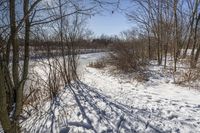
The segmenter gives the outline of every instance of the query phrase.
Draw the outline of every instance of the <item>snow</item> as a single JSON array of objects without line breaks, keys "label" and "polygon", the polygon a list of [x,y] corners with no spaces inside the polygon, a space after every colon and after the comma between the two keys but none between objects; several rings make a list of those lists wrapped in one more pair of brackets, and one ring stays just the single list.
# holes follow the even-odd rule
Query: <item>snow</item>
[{"label": "snow", "polygon": [[[80,76],[80,81],[74,83],[70,86],[66,86],[59,94],[57,99],[46,101],[42,101],[38,106],[38,111],[27,117],[27,119],[21,123],[23,133],[24,132],[58,132],[62,133],[70,131],[70,133],[79,132],[93,133],[94,132],[98,133],[117,132],[123,133],[132,132],[150,132],[154,133],[159,132],[195,133],[200,132],[200,90],[192,89],[174,84],[173,77],[162,71],[162,66],[153,65],[149,67],[152,75],[148,82],[139,82],[132,78],[122,74],[115,75],[110,72],[110,67],[108,66],[102,69],[97,69],[88,67],[89,62],[95,61],[103,57],[106,57],[107,53],[101,52],[103,53],[96,53],[80,55],[78,72]],[[37,70],[42,73],[41,67],[37,66]]]},{"label": "snow", "polygon": [[[182,87],[177,85],[173,83],[173,78],[168,75],[166,75],[161,71],[163,66],[151,66],[150,70],[154,72],[154,74],[150,79],[150,80],[144,83],[139,83],[136,81],[132,81],[125,79],[121,77],[117,77],[110,74],[107,68],[100,70],[93,68],[86,67],[85,70],[86,71],[84,76],[82,79],[84,83],[95,88],[100,92],[108,96],[113,100],[126,105],[133,108],[133,115],[140,117],[149,122],[150,125],[153,125],[162,131],[179,132],[200,132],[200,93],[198,90],[190,89],[187,87]],[[148,132],[148,129],[144,129],[140,132]]]}]

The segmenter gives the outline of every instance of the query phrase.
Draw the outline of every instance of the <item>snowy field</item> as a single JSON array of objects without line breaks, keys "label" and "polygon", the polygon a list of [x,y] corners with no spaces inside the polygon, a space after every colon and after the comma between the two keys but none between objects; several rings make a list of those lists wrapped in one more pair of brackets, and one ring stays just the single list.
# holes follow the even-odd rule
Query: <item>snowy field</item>
[{"label": "snowy field", "polygon": [[[127,107],[127,111],[131,114],[126,114],[122,108],[122,114],[118,115],[125,117],[124,123],[122,126],[128,126],[129,121],[131,126],[133,126],[133,130],[127,130],[127,132],[178,132],[176,133],[182,132],[186,133],[189,132],[193,132],[195,133],[200,132],[200,91],[196,90],[185,87],[181,87],[173,83],[173,79],[170,75],[166,75],[160,70],[164,67],[155,66],[151,66],[149,70],[152,70],[153,75],[150,80],[144,83],[137,82],[137,81],[125,78],[114,76],[110,74],[106,67],[102,70],[93,68],[85,67],[85,74],[82,79],[84,83],[97,89],[98,92],[100,92],[110,98],[110,99]],[[82,55],[89,59],[94,56],[93,55]]]},{"label": "snowy field", "polygon": [[85,54],[80,56],[79,60],[80,62],[78,72],[80,76],[80,81],[75,83],[71,86],[66,86],[59,95],[59,97],[52,102],[50,101],[43,102],[39,105],[37,111],[32,114],[23,122],[21,124],[23,132],[40,133],[47,133],[51,132],[56,133],[64,133],[68,132],[73,133],[132,133],[177,133],[196,133],[200,132],[200,91],[186,87],[179,86],[173,83],[173,78],[167,74],[163,73],[162,68],[164,67],[154,66],[150,66],[150,70],[152,71],[152,75],[149,81],[143,82],[139,82],[130,77],[128,78],[121,75],[116,76],[110,73],[109,66],[102,69],[96,69],[87,66],[90,62],[95,61],[106,55],[106,53],[94,53],[92,54]]}]

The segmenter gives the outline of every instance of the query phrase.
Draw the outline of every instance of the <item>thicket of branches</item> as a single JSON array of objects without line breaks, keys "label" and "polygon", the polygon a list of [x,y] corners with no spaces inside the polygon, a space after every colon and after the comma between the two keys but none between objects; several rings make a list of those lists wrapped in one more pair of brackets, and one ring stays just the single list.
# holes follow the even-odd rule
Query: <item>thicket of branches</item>
[{"label": "thicket of branches", "polygon": [[[112,52],[110,61],[116,68],[125,72],[145,72],[148,68],[147,66],[152,60],[157,61],[157,65],[163,65],[165,69],[170,67],[170,70],[174,75],[181,71],[183,67],[186,68],[184,73],[187,75],[187,71],[195,71],[199,69],[200,42],[199,38],[200,36],[199,22],[200,18],[200,1],[198,0],[135,0],[130,0],[130,7],[126,10],[126,14],[129,21],[137,25],[131,29],[124,31],[111,42],[110,48]],[[187,81],[195,79],[190,77],[192,76],[187,76]],[[184,76],[179,75],[180,77],[184,79],[180,82],[185,81]],[[176,66],[181,64],[182,62],[182,68]],[[171,64],[173,64],[173,68],[171,68]]]},{"label": "thicket of branches", "polygon": [[177,62],[181,59],[185,58],[189,56],[190,64],[190,68],[196,68],[199,59],[200,49],[199,33],[199,29],[200,11],[199,13],[200,1],[198,0],[168,0],[164,1],[160,0],[130,0],[134,8],[137,8],[137,10],[130,11],[127,15],[130,21],[136,22],[140,29],[140,33],[142,33],[145,38],[146,42],[146,48],[148,51],[148,56],[150,60],[156,53],[156,58],[159,65],[164,64],[164,67],[166,67],[167,61],[167,56],[170,54],[174,61],[174,72],[177,68]]},{"label": "thicket of branches", "polygon": [[[145,48],[145,43],[142,37],[139,39],[135,37],[132,38],[127,38],[124,40],[116,40],[113,45],[109,46],[112,51],[109,56],[110,60],[109,63],[112,65],[116,66],[116,68],[126,73],[133,72],[141,72],[145,70],[147,65],[148,65],[148,53],[144,50]],[[125,33],[124,31],[123,35]]]}]

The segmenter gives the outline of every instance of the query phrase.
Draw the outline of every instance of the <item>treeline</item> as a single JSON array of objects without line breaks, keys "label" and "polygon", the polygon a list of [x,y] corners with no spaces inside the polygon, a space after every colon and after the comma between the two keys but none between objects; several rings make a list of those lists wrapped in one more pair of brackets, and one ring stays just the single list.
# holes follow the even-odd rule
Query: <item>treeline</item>
[{"label": "treeline", "polygon": [[[73,50],[71,48],[73,47],[74,52],[73,54],[81,54],[91,53],[107,51],[109,50],[110,44],[111,46],[114,42],[112,38],[107,36],[106,38],[98,37],[89,39],[79,38],[75,40],[72,41],[74,42],[67,41],[67,40],[61,44],[59,41],[51,40],[52,39],[46,40],[39,39],[37,40],[30,40],[30,44],[29,48],[30,52],[30,58],[33,59],[37,59],[44,58],[49,54],[52,56],[61,56],[62,54],[62,49],[65,48],[64,55],[68,55],[70,53],[72,54],[70,51]],[[18,40],[19,44],[20,54],[20,59],[23,59],[24,51],[25,47],[24,42],[24,40],[20,39],[22,40]],[[11,59],[12,57],[12,53],[10,57]]]}]

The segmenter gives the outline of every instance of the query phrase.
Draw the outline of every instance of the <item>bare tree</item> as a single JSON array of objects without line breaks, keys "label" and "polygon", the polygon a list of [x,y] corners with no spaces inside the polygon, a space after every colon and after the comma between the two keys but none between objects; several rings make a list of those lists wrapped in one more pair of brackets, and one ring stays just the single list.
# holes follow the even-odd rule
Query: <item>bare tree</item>
[{"label": "bare tree", "polygon": [[[32,13],[36,6],[41,0],[37,0],[32,3],[30,7],[29,6],[29,1],[24,1],[23,6],[24,4],[23,10],[24,8],[24,15],[19,19],[16,18],[18,14],[16,12],[16,2],[15,0],[11,0],[6,2],[5,11],[6,9],[8,13],[9,11],[9,16],[10,24],[6,25],[5,24],[1,26],[4,28],[8,27],[10,29],[9,31],[8,38],[6,44],[4,44],[5,48],[5,49],[2,50],[1,59],[1,76],[0,76],[2,80],[0,81],[2,85],[1,84],[0,90],[2,99],[0,103],[1,105],[0,110],[2,110],[0,113],[2,126],[5,132],[19,132],[19,118],[22,110],[23,94],[23,90],[25,82],[27,78],[28,73],[29,51],[29,38],[30,28],[29,17],[31,13]],[[23,70],[21,71],[18,69],[20,68],[19,63],[20,58],[19,57],[20,53],[19,44],[17,39],[18,35],[18,33],[24,22],[25,22],[25,31],[26,29],[25,38],[24,61]],[[11,63],[12,64],[12,72],[10,72],[10,69],[9,64]],[[12,58],[11,62],[10,61],[10,54],[12,50]],[[12,44],[12,48],[11,50],[11,46]]]},{"label": "bare tree", "polygon": [[[63,52],[63,65],[69,63],[68,66],[64,66],[63,70],[71,73],[76,74],[76,67],[75,56],[73,46],[74,40],[77,35],[76,32],[79,26],[78,23],[78,14],[82,14],[89,15],[94,13],[97,9],[96,7],[100,7],[106,4],[111,5],[116,4],[120,1],[110,2],[101,0],[95,1],[97,0],[80,1],[72,0],[68,1],[60,0],[54,1],[32,0],[2,0],[0,3],[1,18],[0,25],[0,121],[4,132],[9,133],[15,133],[20,132],[20,117],[22,112],[23,106],[24,88],[28,77],[29,71],[30,54],[31,30],[40,25],[45,25],[53,23],[59,21],[60,26],[59,29],[59,42],[63,47],[65,42],[69,43],[67,52],[70,56],[69,60],[65,62],[64,51]],[[69,19],[67,17],[73,15],[73,19],[74,17],[73,28],[70,29],[74,31],[73,33],[68,32],[68,29],[66,32],[71,34],[66,35],[63,33],[64,25],[64,21]],[[64,10],[64,6],[71,7],[67,14]],[[51,13],[58,9],[59,15]],[[55,2],[59,3],[56,5],[52,4]],[[72,79],[66,79],[66,83],[67,82]],[[77,75],[73,75],[75,79]],[[43,6],[44,3],[47,6]]]}]

